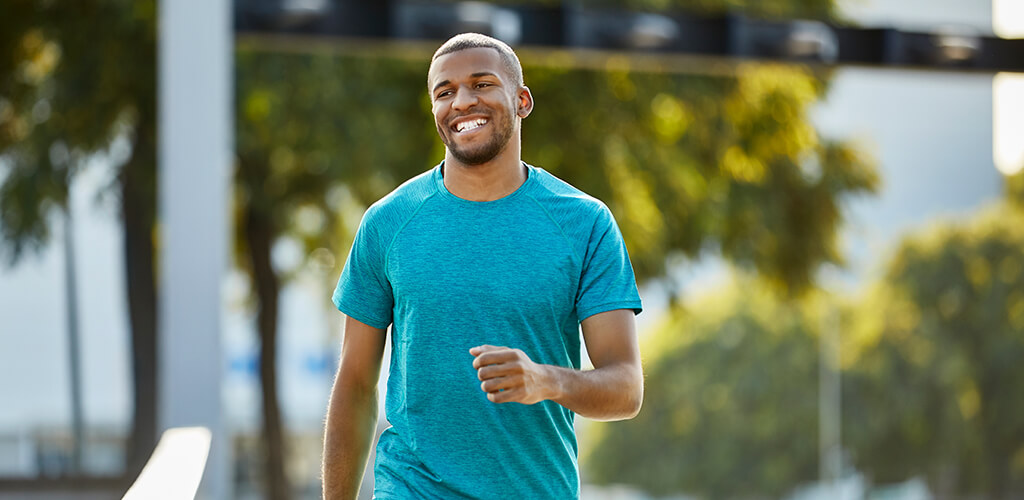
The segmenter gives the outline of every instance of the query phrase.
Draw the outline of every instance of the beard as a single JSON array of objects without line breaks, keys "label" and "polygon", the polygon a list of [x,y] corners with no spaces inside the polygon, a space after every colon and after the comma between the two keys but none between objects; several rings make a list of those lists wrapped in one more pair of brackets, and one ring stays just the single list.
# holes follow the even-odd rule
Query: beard
[{"label": "beard", "polygon": [[496,120],[493,114],[488,116],[490,124],[494,126],[495,131],[484,144],[465,148],[458,146],[455,141],[444,134],[440,134],[443,142],[454,158],[466,165],[479,165],[489,162],[499,154],[507,145],[513,134],[513,120],[507,117],[502,117],[503,119]]}]

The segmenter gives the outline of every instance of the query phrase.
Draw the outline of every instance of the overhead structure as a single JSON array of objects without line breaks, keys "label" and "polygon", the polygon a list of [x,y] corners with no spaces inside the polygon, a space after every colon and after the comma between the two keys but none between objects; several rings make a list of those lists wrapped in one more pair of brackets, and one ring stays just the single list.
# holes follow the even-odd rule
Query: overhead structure
[{"label": "overhead structure", "polygon": [[584,2],[566,0],[560,5],[503,4],[476,2],[425,2],[381,1],[368,4],[351,0],[331,2],[324,0],[236,0],[235,23],[237,33],[248,35],[272,34],[370,39],[418,39],[443,40],[459,32],[473,31],[490,35],[515,45],[653,52],[794,61],[841,65],[868,65],[965,71],[1003,71],[1024,72],[1024,39],[1005,39],[967,27],[943,27],[927,33],[888,28],[844,26],[819,20],[759,19],[737,14],[710,16],[678,11],[643,12],[619,9],[586,7]]}]

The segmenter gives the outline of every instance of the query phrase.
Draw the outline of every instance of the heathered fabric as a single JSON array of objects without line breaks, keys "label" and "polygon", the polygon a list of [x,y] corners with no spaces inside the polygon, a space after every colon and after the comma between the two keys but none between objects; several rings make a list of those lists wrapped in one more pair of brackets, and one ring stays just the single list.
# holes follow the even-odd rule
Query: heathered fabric
[{"label": "heathered fabric", "polygon": [[594,314],[615,309],[642,309],[623,239],[607,206],[541,169],[527,165],[528,180],[513,193],[493,202],[470,202],[450,194],[443,183],[442,164],[410,180],[370,207],[364,216],[332,300],[341,312],[378,329],[392,324],[392,351],[385,412],[391,425],[378,441],[375,469],[375,497],[380,499],[487,498],[556,499],[578,498],[579,488],[574,413],[550,400],[533,405],[491,403],[481,389],[468,349],[484,343],[521,349],[535,362],[580,369],[580,321]]}]

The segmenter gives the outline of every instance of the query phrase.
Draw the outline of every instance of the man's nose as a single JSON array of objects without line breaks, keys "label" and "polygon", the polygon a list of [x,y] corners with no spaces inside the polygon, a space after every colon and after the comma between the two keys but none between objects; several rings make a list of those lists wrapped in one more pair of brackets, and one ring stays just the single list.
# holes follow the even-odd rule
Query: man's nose
[{"label": "man's nose", "polygon": [[457,92],[452,102],[453,109],[460,110],[467,109],[477,104],[478,100],[475,92],[469,88],[463,88]]}]

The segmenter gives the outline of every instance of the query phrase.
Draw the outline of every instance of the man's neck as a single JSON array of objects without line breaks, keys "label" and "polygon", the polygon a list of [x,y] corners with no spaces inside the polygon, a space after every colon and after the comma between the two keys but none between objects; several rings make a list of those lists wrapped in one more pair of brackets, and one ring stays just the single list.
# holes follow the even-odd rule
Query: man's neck
[{"label": "man's neck", "polygon": [[477,165],[465,165],[447,154],[444,164],[444,185],[450,193],[460,198],[472,201],[493,201],[504,197],[516,191],[527,180],[527,172],[517,151],[512,154],[508,154],[512,148],[508,148],[489,162]]}]

